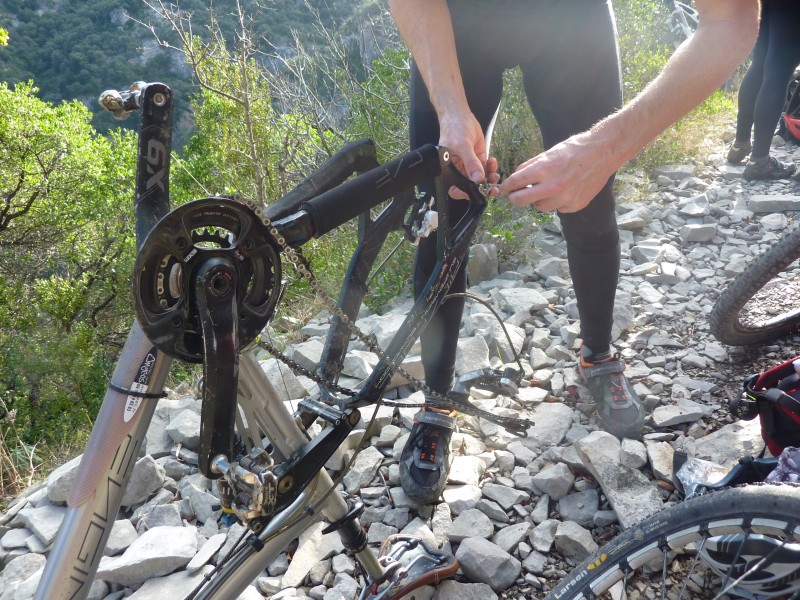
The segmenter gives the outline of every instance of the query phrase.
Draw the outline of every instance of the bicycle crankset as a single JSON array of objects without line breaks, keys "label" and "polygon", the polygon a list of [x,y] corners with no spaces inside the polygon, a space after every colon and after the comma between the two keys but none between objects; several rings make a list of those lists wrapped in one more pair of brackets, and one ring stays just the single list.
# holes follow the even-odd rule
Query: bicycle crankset
[{"label": "bicycle crankset", "polygon": [[275,310],[280,291],[281,265],[276,244],[267,228],[248,205],[228,197],[210,197],[187,203],[173,210],[160,220],[147,236],[138,253],[134,271],[133,294],[136,315],[146,335],[160,349],[171,356],[195,363],[203,362],[203,333],[197,307],[194,282],[199,268],[211,259],[222,258],[236,266],[236,317],[240,350],[250,343],[264,328]]}]

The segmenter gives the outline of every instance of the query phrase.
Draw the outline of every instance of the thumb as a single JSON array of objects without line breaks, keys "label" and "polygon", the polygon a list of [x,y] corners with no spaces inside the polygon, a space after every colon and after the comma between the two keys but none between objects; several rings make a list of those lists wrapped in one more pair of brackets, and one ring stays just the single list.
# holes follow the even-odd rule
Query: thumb
[{"label": "thumb", "polygon": [[473,182],[477,183],[481,183],[485,177],[483,165],[474,153],[464,159],[464,171]]}]

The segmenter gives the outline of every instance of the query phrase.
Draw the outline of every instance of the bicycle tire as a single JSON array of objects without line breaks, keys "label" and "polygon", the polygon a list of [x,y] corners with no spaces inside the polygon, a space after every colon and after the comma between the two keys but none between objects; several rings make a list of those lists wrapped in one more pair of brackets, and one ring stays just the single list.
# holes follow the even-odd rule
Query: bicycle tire
[{"label": "bicycle tire", "polygon": [[[729,597],[719,595],[719,576],[709,590],[697,589],[704,568],[702,561],[694,561],[695,568],[691,571],[684,570],[686,562],[691,561],[701,540],[728,533],[762,534],[791,544],[800,540],[800,486],[756,484],[709,493],[673,506],[645,520],[616,537],[576,568],[551,591],[545,600],[574,600],[584,598],[702,598]],[[653,567],[653,558],[658,562],[654,571],[648,575],[644,563]],[[649,593],[653,580],[663,594]],[[624,594],[619,593],[619,581],[624,587]],[[631,595],[629,590],[639,590]]]},{"label": "bicycle tire", "polygon": [[[798,226],[748,266],[719,296],[709,316],[710,331],[714,337],[723,343],[734,346],[743,346],[763,343],[800,331],[800,278],[792,275],[790,267],[797,268],[794,264],[800,256],[800,226]],[[780,308],[776,310],[774,303],[768,303],[769,296],[777,297]],[[763,308],[764,303],[772,313],[766,314]]]}]

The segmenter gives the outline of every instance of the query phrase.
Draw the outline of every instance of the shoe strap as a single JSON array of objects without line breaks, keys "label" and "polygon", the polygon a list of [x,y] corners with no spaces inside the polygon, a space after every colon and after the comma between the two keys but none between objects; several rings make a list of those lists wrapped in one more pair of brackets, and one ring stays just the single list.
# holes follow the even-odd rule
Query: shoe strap
[{"label": "shoe strap", "polygon": [[448,414],[434,410],[424,410],[417,413],[414,418],[414,421],[418,423],[435,426],[451,430],[455,430],[456,419]]},{"label": "shoe strap", "polygon": [[623,372],[625,368],[624,363],[617,358],[594,364],[582,364],[581,368],[586,378],[590,378]]}]

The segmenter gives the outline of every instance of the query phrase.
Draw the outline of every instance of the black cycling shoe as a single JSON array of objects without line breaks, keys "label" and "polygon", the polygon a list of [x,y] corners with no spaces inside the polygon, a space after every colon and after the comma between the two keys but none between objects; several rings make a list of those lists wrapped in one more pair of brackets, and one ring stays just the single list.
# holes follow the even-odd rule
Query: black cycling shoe
[{"label": "black cycling shoe", "polygon": [[432,503],[440,496],[446,484],[450,466],[450,442],[456,422],[455,413],[448,413],[433,409],[424,409],[415,415],[413,426],[409,437],[402,451],[399,465],[401,486],[408,496],[421,503]]},{"label": "black cycling shoe", "polygon": [[768,180],[788,178],[795,173],[796,165],[792,163],[784,163],[771,156],[760,159],[750,160],[745,167],[743,173],[743,177],[748,180]]},{"label": "black cycling shoe", "polygon": [[749,156],[752,146],[749,142],[734,142],[728,152],[727,157],[727,162],[736,165],[740,164],[743,160]]},{"label": "black cycling shoe", "polygon": [[579,364],[579,370],[596,403],[596,418],[604,429],[618,438],[640,439],[646,415],[645,410],[631,384],[623,374],[624,366],[617,353],[602,357],[600,360],[593,360],[590,352],[582,346]]}]

